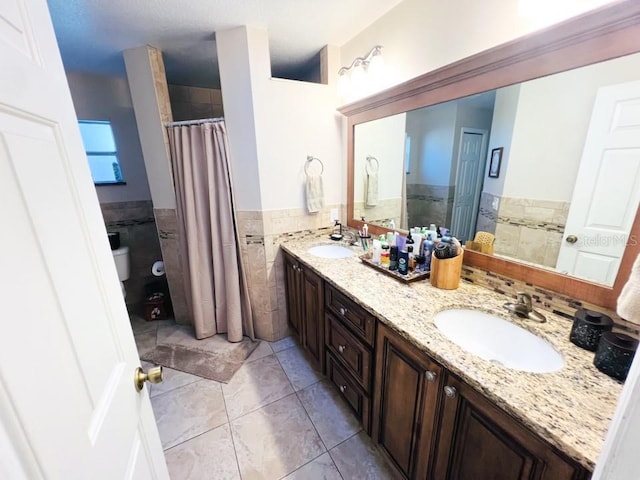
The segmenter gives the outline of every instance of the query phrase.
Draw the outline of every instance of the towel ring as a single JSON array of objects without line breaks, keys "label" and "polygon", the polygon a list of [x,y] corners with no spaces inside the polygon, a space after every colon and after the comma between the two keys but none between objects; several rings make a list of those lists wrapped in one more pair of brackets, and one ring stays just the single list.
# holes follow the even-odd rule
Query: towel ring
[{"label": "towel ring", "polygon": [[[366,163],[365,169],[367,174],[377,173],[379,170],[379,163],[378,159],[370,155],[366,157],[367,165]],[[373,161],[375,161],[376,167],[375,171],[370,171],[369,167],[373,165]]]},{"label": "towel ring", "polygon": [[315,160],[319,162],[321,166],[321,170],[320,175],[322,175],[324,170],[324,165],[322,161],[318,158],[310,156],[307,156],[307,158],[304,169],[305,173],[308,177],[309,173],[308,172],[308,167],[311,162]]}]

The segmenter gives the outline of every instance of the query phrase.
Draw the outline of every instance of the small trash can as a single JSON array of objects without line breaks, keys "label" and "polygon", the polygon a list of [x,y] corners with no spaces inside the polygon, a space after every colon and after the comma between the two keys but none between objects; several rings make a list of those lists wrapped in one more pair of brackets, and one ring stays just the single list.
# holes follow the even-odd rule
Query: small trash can
[{"label": "small trash can", "polygon": [[146,321],[163,320],[167,318],[167,309],[165,303],[165,293],[157,292],[153,293],[147,297],[144,303],[145,311],[145,317]]}]

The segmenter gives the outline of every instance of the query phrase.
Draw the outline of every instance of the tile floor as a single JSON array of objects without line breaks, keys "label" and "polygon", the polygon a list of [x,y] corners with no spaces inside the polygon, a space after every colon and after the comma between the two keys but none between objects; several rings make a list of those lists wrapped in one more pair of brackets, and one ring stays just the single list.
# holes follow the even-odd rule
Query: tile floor
[{"label": "tile floor", "polygon": [[[247,480],[388,479],[395,477],[333,386],[312,369],[294,338],[289,337],[277,342],[262,342],[227,385],[167,368],[161,384],[151,386],[150,395],[172,480],[237,479]],[[132,317],[132,326],[140,352],[155,345],[158,327],[170,328],[170,321],[148,323],[138,317]]]}]

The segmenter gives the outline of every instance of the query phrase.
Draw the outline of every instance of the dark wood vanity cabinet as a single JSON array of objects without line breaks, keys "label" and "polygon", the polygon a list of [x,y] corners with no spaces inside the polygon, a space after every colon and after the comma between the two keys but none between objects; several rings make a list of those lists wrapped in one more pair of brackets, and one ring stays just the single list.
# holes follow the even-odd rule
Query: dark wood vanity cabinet
[{"label": "dark wood vanity cabinet", "polygon": [[376,351],[376,383],[379,393],[375,397],[374,409],[373,438],[405,478],[444,480],[581,480],[589,475],[579,466],[568,460],[513,418],[465,383],[448,372],[392,330],[380,323]]},{"label": "dark wood vanity cabinet", "polygon": [[426,480],[587,480],[591,474],[553,447],[514,418],[443,367],[391,328],[380,322],[364,308],[285,252],[284,260],[289,321],[318,370],[325,372],[379,448],[403,478]]},{"label": "dark wood vanity cabinet", "polygon": [[373,439],[396,467],[407,478],[427,478],[431,454],[434,448],[435,428],[436,424],[443,369],[384,325],[380,324],[378,328],[378,336],[376,350],[376,393],[374,406]]},{"label": "dark wood vanity cabinet", "polygon": [[296,333],[302,346],[310,355],[316,369],[324,372],[325,357],[324,338],[324,283],[321,277],[302,265],[290,256],[285,253],[284,258],[288,319],[289,323]]},{"label": "dark wood vanity cabinet", "polygon": [[455,376],[448,374],[443,383],[439,426],[436,439],[433,472],[429,478],[460,480],[472,478],[480,480],[484,479],[501,480],[577,480],[589,477],[582,468],[566,460],[538,437],[527,429],[518,421],[496,407],[483,396]]}]

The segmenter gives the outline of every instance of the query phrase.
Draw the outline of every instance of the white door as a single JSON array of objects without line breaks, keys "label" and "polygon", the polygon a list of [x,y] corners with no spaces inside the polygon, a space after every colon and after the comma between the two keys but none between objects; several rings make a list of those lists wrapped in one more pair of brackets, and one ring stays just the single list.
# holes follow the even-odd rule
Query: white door
[{"label": "white door", "polygon": [[169,478],[146,388],[139,394],[134,389],[133,376],[139,360],[82,144],[72,103],[45,0],[1,0],[0,5],[0,213],[3,227],[0,233],[1,314],[0,355],[0,479],[124,479]]},{"label": "white door", "polygon": [[458,157],[451,230],[453,234],[462,242],[473,239],[479,204],[480,192],[482,184],[482,176],[484,172],[484,154],[486,131],[464,128],[461,137]]},{"label": "white door", "polygon": [[598,90],[585,144],[556,268],[560,271],[610,286],[614,283],[640,200],[640,81],[603,87]]}]

